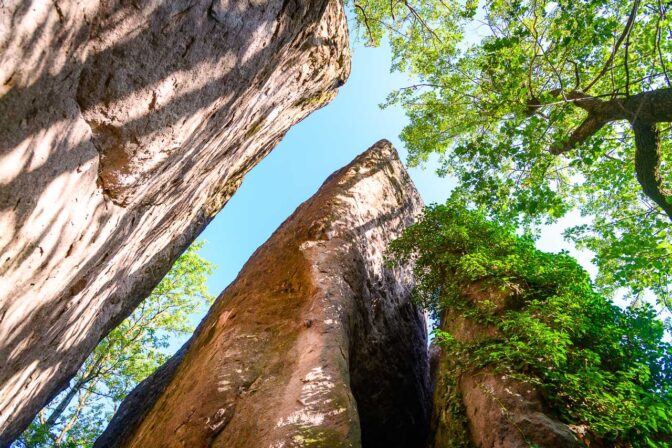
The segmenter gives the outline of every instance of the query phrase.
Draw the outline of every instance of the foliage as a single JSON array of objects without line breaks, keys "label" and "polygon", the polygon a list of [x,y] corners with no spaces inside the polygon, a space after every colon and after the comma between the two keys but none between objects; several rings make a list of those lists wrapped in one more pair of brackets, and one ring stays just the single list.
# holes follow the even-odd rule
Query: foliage
[{"label": "foliage", "polygon": [[212,298],[207,291],[206,280],[213,270],[213,265],[197,254],[204,242],[196,242],[179,257],[169,272],[152,292],[130,316],[104,338],[86,360],[68,387],[43,409],[16,443],[16,447],[90,447],[107,425],[119,404],[132,389],[168,359],[167,350],[171,337],[191,335],[194,327],[191,317],[199,308],[212,302]]},{"label": "foliage", "polygon": [[[590,277],[567,253],[554,254],[538,251],[530,237],[516,235],[512,228],[490,221],[482,210],[469,210],[464,202],[453,196],[447,204],[428,207],[420,221],[406,230],[400,238],[391,244],[388,255],[392,263],[405,263],[413,259],[418,284],[415,291],[417,300],[438,315],[445,309],[455,310],[478,322],[496,326],[499,334],[472,343],[460,342],[444,331],[437,331],[461,371],[489,366],[515,375],[537,384],[545,393],[548,403],[564,422],[578,424],[587,424],[596,435],[612,444],[630,443],[634,446],[665,446],[655,440],[662,435],[672,435],[672,346],[664,340],[665,331],[670,329],[670,322],[664,323],[657,319],[655,311],[647,304],[623,310],[593,291]],[[509,292],[516,305],[497,310],[467,298],[464,292],[476,284]]]},{"label": "foliage", "polygon": [[[638,149],[628,120],[612,120],[587,110],[590,100],[613,112],[625,101],[645,92],[669,94],[672,51],[672,27],[668,0],[490,0],[479,4],[476,0],[354,0],[360,35],[374,46],[387,36],[394,52],[394,68],[414,74],[418,83],[390,94],[389,103],[403,105],[411,122],[401,135],[409,151],[411,165],[423,163],[432,154],[439,154],[443,162],[441,173],[457,176],[461,193],[476,205],[488,206],[490,215],[527,226],[556,220],[577,208],[592,222],[569,230],[565,237],[594,252],[599,274],[596,284],[605,293],[627,287],[635,298],[650,290],[669,307],[672,278],[672,229],[669,218],[658,203],[672,207],[672,184],[670,126],[652,125],[659,134],[660,165],[650,175],[660,175],[661,189],[669,195],[656,203],[637,182],[635,158]],[[664,103],[657,108],[659,122],[668,122],[672,104]]]}]

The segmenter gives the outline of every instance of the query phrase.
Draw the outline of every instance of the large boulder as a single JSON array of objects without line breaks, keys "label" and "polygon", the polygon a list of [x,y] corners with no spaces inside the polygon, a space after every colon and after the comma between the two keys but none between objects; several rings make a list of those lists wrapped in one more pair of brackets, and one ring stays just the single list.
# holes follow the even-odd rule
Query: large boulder
[{"label": "large boulder", "polygon": [[0,446],[6,445],[24,429],[38,410],[62,389],[100,339],[146,297],[175,260],[235,192],[245,173],[264,157],[294,123],[331,100],[348,75],[350,63],[346,18],[339,0],[159,0],[49,1],[5,0],[0,8],[0,276]]},{"label": "large boulder", "polygon": [[127,398],[96,446],[160,447],[193,447],[208,446],[234,448],[319,446],[324,447],[425,447],[430,399],[428,379],[427,338],[424,315],[409,301],[412,280],[406,268],[389,269],[383,264],[386,246],[421,210],[422,202],[390,143],[381,141],[329,178],[313,197],[300,206],[251,258],[233,283],[221,294],[189,342],[170,361],[136,388]]}]

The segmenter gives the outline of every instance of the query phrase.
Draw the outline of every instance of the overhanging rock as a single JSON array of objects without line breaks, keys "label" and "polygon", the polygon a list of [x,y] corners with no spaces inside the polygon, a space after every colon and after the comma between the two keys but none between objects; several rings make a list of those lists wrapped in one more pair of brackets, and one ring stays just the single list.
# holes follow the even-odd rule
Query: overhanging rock
[{"label": "overhanging rock", "polygon": [[41,408],[65,385],[100,339],[146,297],[180,254],[235,192],[244,175],[277,144],[289,127],[331,100],[348,75],[350,64],[346,18],[338,0],[247,0],[47,1],[8,0],[0,10],[0,245],[0,447],[10,443]]}]

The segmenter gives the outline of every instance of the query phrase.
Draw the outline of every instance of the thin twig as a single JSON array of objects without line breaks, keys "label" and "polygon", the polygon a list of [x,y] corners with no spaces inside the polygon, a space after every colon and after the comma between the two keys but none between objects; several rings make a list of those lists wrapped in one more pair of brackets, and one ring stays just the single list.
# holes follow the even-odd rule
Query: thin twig
[{"label": "thin twig", "polygon": [[661,65],[668,87],[672,87],[667,71],[661,48],[660,43],[662,32],[660,25],[660,21],[665,18],[666,11],[663,7],[661,0],[658,1],[660,10],[660,14],[657,21],[656,26],[656,45]]},{"label": "thin twig", "polygon": [[364,24],[366,28],[369,35],[369,39],[372,45],[374,43],[374,39],[373,34],[369,25],[368,17],[366,13],[366,12],[362,6],[356,3],[355,4],[355,8],[357,8],[361,13],[364,20]]},{"label": "thin twig", "polygon": [[425,21],[417,12],[408,2],[409,1],[404,1],[404,4],[422,25],[434,38],[440,42],[441,42],[441,40],[437,34],[435,32]]}]

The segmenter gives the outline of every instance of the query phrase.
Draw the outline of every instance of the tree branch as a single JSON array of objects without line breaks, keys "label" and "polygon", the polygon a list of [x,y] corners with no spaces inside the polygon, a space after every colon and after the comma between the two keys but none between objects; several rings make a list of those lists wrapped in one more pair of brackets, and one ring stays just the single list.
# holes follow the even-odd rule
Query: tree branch
[{"label": "tree branch", "polygon": [[417,13],[413,6],[408,3],[408,1],[404,1],[403,3],[412,14],[420,23],[434,38],[440,42],[441,42],[441,40],[434,30],[430,27],[422,17],[421,15]]},{"label": "tree branch", "polygon": [[[616,98],[608,100],[603,100],[580,91],[570,91],[565,94],[566,102],[573,104],[599,119],[607,122],[621,120],[627,120],[631,122],[639,121],[650,123],[672,122],[672,88],[664,88],[640,93],[627,98]],[[560,92],[556,89],[548,93],[554,96],[558,96]],[[542,107],[549,105],[544,103]]]},{"label": "tree branch", "polygon": [[623,42],[629,35],[633,27],[640,1],[641,0],[635,0],[631,12],[627,21],[623,32],[615,44],[611,54],[609,58],[597,76],[586,86],[584,90],[587,91],[597,83],[601,78],[609,69],[611,65],[620,46]]},{"label": "tree branch", "polygon": [[358,9],[361,13],[364,23],[368,33],[370,42],[371,42],[371,46],[375,44],[373,34],[369,25],[369,21],[366,12],[362,6],[356,3],[354,5],[356,9]]},{"label": "tree branch", "polygon": [[660,15],[659,16],[656,25],[656,46],[660,62],[668,87],[672,87],[667,71],[661,48],[660,43],[662,32],[660,25],[660,21],[665,18],[665,8],[664,10],[661,0],[658,1]]},{"label": "tree branch", "polygon": [[78,420],[80,415],[82,411],[85,407],[91,392],[85,391],[80,397],[76,408],[74,413],[63,428],[55,441],[56,446],[60,446],[63,439],[67,434],[74,426]]},{"label": "tree branch", "polygon": [[592,114],[590,114],[582,123],[579,127],[574,130],[567,141],[564,145],[555,145],[550,148],[551,154],[558,155],[570,151],[585,141],[601,129],[608,122],[599,119]]},{"label": "tree branch", "polygon": [[[597,132],[609,122],[628,119],[634,132],[636,145],[635,160],[636,177],[645,195],[657,204],[670,219],[672,219],[672,192],[665,189],[660,172],[661,157],[660,152],[661,143],[657,123],[672,121],[672,88],[666,88],[641,93],[627,98],[616,98],[604,101],[579,91],[567,92],[566,97],[570,103],[587,111],[589,116],[571,134],[565,144],[552,146],[549,151],[555,155],[567,152],[579,145]],[[550,93],[556,96],[560,93],[555,91]]]},{"label": "tree branch", "polygon": [[63,399],[59,403],[57,406],[51,413],[43,425],[49,428],[53,427],[64,412],[72,400],[77,394],[81,390],[82,384],[78,382],[74,385],[71,388]]}]

